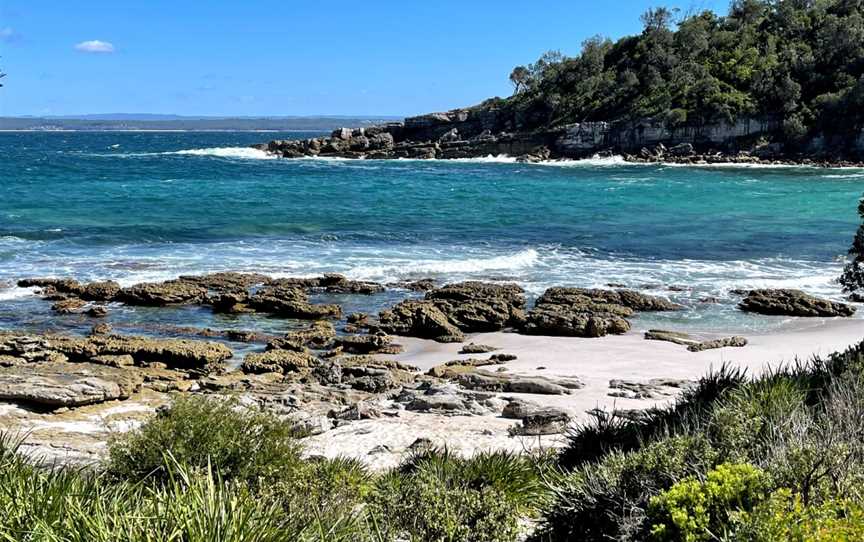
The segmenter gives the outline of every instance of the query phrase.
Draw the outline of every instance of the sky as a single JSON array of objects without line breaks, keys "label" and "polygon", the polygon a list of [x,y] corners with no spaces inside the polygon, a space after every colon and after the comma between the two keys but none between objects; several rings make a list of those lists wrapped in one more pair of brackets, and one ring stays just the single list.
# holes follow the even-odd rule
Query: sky
[{"label": "sky", "polygon": [[648,1],[514,0],[291,1],[163,0],[0,0],[0,69],[8,74],[0,91],[0,116],[136,113],[232,116],[320,115],[412,115],[474,104],[492,96],[507,96],[513,91],[507,77],[514,66],[532,62],[546,50],[556,49],[567,55],[577,55],[584,40],[597,34],[614,38],[642,31],[638,16],[651,6],[664,5],[689,10],[727,11],[729,0]]}]

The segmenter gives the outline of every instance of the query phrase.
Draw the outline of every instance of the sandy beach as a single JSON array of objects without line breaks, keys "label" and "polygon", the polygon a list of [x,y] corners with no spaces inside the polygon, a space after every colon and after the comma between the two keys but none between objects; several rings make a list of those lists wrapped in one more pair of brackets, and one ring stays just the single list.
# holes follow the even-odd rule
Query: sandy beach
[{"label": "sandy beach", "polygon": [[[797,319],[789,322],[782,331],[748,337],[751,342],[744,348],[725,348],[694,353],[679,345],[643,339],[643,330],[635,330],[623,335],[588,339],[564,337],[529,336],[503,332],[476,334],[469,337],[470,342],[498,347],[500,352],[517,355],[517,359],[506,364],[508,373],[530,376],[576,377],[586,385],[569,395],[504,394],[567,410],[577,423],[588,421],[591,409],[643,409],[673,401],[678,390],[667,387],[664,398],[634,399],[610,396],[609,380],[620,379],[644,382],[654,379],[695,380],[724,364],[746,369],[751,376],[780,365],[842,350],[864,339],[864,322],[857,320],[813,319]],[[311,453],[332,457],[342,455],[359,458],[376,467],[392,466],[402,458],[408,446],[419,438],[429,438],[434,443],[465,454],[492,449],[520,450],[558,445],[564,441],[562,436],[512,437],[506,431],[516,421],[490,416],[447,416],[402,412],[398,417],[361,421],[306,439]],[[444,361],[473,357],[458,354],[461,344],[446,344],[402,337],[398,341],[406,346],[406,352],[394,357],[426,370]],[[711,339],[721,336],[706,334],[698,338]]]}]

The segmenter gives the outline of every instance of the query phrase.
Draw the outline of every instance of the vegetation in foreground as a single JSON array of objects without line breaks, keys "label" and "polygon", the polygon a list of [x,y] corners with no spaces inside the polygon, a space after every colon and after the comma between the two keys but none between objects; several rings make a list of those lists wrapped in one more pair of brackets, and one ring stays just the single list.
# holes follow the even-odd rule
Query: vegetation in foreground
[{"label": "vegetation in foreground", "polygon": [[527,456],[498,452],[463,459],[444,450],[426,450],[407,458],[401,466],[386,473],[370,473],[361,463],[348,459],[303,458],[301,443],[286,424],[271,415],[243,407],[229,400],[184,395],[140,428],[111,442],[107,461],[97,469],[80,470],[35,466],[18,453],[15,442],[7,436],[0,447],[0,540],[352,541],[509,541],[528,537],[536,542],[565,540],[676,541],[823,541],[864,540],[864,343],[844,352],[779,369],[754,380],[725,368],[708,375],[672,407],[650,411],[635,422],[608,415],[571,431],[569,446],[556,456]]}]

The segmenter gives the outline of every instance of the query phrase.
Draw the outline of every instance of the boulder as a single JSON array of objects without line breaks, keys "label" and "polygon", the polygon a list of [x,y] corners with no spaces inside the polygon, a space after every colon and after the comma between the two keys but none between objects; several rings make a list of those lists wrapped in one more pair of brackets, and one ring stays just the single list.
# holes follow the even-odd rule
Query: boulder
[{"label": "boulder", "polygon": [[477,354],[488,353],[497,350],[497,348],[492,346],[480,344],[470,343],[463,346],[459,352],[461,354]]},{"label": "boulder", "polygon": [[364,354],[377,353],[388,348],[391,344],[392,338],[385,334],[376,334],[372,335],[346,335],[337,337],[334,343],[337,348],[341,348],[344,352],[354,354]]},{"label": "boulder", "polygon": [[528,334],[591,337],[599,337],[611,334],[623,334],[630,330],[630,325],[626,318],[632,316],[635,311],[658,311],[681,310],[681,306],[664,299],[639,293],[631,290],[610,290],[556,287],[548,289],[536,302],[535,306],[529,313],[522,331]]},{"label": "boulder", "polygon": [[743,347],[747,345],[748,341],[745,337],[737,336],[723,338],[706,341],[688,346],[688,351],[693,352],[698,352],[706,350],[728,347]]},{"label": "boulder", "polygon": [[327,348],[331,346],[336,336],[336,331],[331,322],[321,320],[313,322],[306,328],[292,331],[288,333],[283,337],[271,340],[267,346],[268,350],[280,349],[304,352],[306,348],[321,349]]},{"label": "boulder", "polygon": [[158,339],[134,336],[104,335],[95,335],[86,338],[47,336],[48,349],[62,353],[73,360],[86,361],[97,356],[113,355],[111,356],[130,355],[139,364],[149,362],[161,362],[172,368],[209,372],[221,370],[223,362],[232,357],[233,353],[231,349],[220,343],[179,339]]},{"label": "boulder", "polygon": [[643,381],[617,379],[609,380],[609,387],[615,391],[608,393],[608,396],[632,399],[657,399],[669,397],[682,390],[691,387],[694,383],[688,380],[656,378]]},{"label": "boulder", "polygon": [[155,283],[141,283],[122,289],[117,296],[118,300],[130,305],[151,306],[162,306],[184,304],[195,304],[200,303],[206,298],[207,288],[192,282],[181,280],[170,280],[165,282]]},{"label": "boulder", "polygon": [[338,318],[342,316],[341,306],[333,304],[325,304],[319,305],[310,303],[306,291],[298,285],[289,285],[283,282],[268,285],[264,287],[249,299],[249,305],[257,311],[271,313],[278,316],[301,319],[311,319]]},{"label": "boulder", "polygon": [[225,272],[218,272],[204,275],[180,276],[177,280],[202,287],[209,291],[217,293],[245,293],[252,287],[268,283],[271,279],[266,275],[255,273]]},{"label": "boulder", "polygon": [[78,295],[84,300],[93,301],[106,302],[113,301],[121,291],[121,287],[116,281],[105,281],[93,282],[85,284]]},{"label": "boulder", "polygon": [[687,333],[653,329],[645,332],[645,339],[650,340],[665,341],[684,346],[691,352],[698,352],[706,350],[728,347],[742,347],[748,345],[748,340],[740,336],[735,336],[704,341],[700,341],[692,337]]},{"label": "boulder", "polygon": [[741,311],[769,315],[777,315],[807,317],[848,317],[853,315],[856,311],[855,307],[843,303],[817,298],[799,290],[789,289],[762,289],[749,291],[744,299],[737,305]]},{"label": "boulder", "polygon": [[71,314],[81,312],[87,303],[76,297],[72,297],[70,298],[57,301],[52,305],[51,309],[59,314]]},{"label": "boulder", "polygon": [[523,289],[516,284],[494,284],[475,281],[468,281],[444,286],[426,293],[425,299],[432,302],[446,315],[450,322],[464,332],[484,332],[495,331],[521,323],[524,319],[525,298]]},{"label": "boulder", "polygon": [[516,427],[511,430],[511,434],[521,436],[533,436],[557,434],[565,432],[571,419],[568,413],[560,409],[551,407],[534,410],[523,416],[521,426]]},{"label": "boulder", "polygon": [[562,383],[541,377],[534,377],[514,376],[490,373],[478,370],[476,371],[463,373],[456,376],[456,381],[466,389],[491,392],[520,393],[548,395],[559,395],[570,394],[571,390],[579,385],[575,382],[568,382],[573,388],[565,387]]},{"label": "boulder", "polygon": [[462,333],[432,301],[405,300],[379,314],[379,327],[387,333],[431,339],[441,342],[460,342],[465,338]]},{"label": "boulder", "polygon": [[270,350],[262,353],[250,353],[245,356],[241,369],[245,373],[250,373],[255,374],[276,372],[277,373],[294,373],[310,369],[318,364],[318,360],[313,356],[303,353],[295,352],[287,350]]},{"label": "boulder", "polygon": [[121,369],[90,363],[50,363],[42,363],[0,368],[0,400],[44,405],[51,407],[71,407],[127,398],[141,387],[144,378],[134,370]]},{"label": "boulder", "polygon": [[493,365],[499,365],[504,363],[504,361],[489,359],[485,359],[469,358],[471,359],[449,361],[433,367],[425,374],[439,378],[454,378],[462,373],[472,372],[478,367]]}]

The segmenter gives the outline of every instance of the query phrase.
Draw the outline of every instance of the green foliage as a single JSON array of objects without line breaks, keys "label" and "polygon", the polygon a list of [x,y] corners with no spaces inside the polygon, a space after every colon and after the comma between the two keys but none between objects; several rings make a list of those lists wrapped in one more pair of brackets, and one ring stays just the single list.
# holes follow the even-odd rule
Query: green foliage
[{"label": "green foliage", "polygon": [[864,539],[864,508],[860,503],[848,500],[832,499],[821,504],[808,506],[804,504],[800,496],[787,489],[781,489],[772,494],[769,499],[756,507],[752,512],[740,515],[735,533],[728,539],[743,542],[850,542]]},{"label": "green foliage", "polygon": [[681,480],[706,471],[715,461],[716,453],[702,435],[683,435],[657,440],[631,453],[611,452],[600,463],[586,464],[574,471],[557,477],[550,486],[555,500],[546,514],[538,540],[574,540],[597,541],[613,539],[642,540],[646,534],[645,512],[650,498]]},{"label": "green foliage", "polygon": [[458,457],[448,451],[432,450],[410,458],[398,469],[382,477],[369,501],[376,518],[388,518],[391,522],[392,533],[416,541],[455,542],[459,541],[492,542],[514,540],[518,534],[520,518],[535,513],[544,500],[537,466],[524,457],[505,452],[481,453],[470,459]]},{"label": "green foliage", "polygon": [[750,510],[765,498],[768,486],[767,477],[762,471],[750,464],[722,464],[707,473],[704,482],[694,478],[682,480],[649,501],[648,513],[651,524],[651,539],[664,542],[674,541],[695,542],[705,542],[716,539],[722,534],[729,532],[731,519],[738,513]]},{"label": "green foliage", "polygon": [[864,477],[864,342],[841,352],[771,370],[752,380],[725,369],[710,375],[671,407],[650,412],[643,420],[602,422],[576,429],[559,460],[565,472],[548,480],[553,497],[535,541],[600,540],[641,541],[651,536],[651,524],[666,525],[655,537],[668,540],[699,539],[698,529],[703,527],[720,536],[717,530],[735,531],[735,518],[757,499],[739,495],[742,503],[723,500],[747,476],[717,468],[718,487],[704,485],[712,469],[725,463],[746,463],[761,470],[776,487],[788,487],[807,507],[838,498],[861,503]]},{"label": "green foliage", "polygon": [[291,426],[273,415],[240,406],[235,401],[194,396],[181,396],[138,429],[113,439],[110,444],[107,472],[116,478],[135,481],[147,478],[164,481],[168,478],[168,465],[173,462],[194,468],[213,467],[216,475],[225,480],[242,480],[252,482],[259,478],[273,479],[290,474],[299,464],[300,449]]},{"label": "green foliage", "polygon": [[776,122],[778,134],[794,141],[815,129],[842,136],[864,128],[864,18],[860,2],[845,0],[811,2],[756,0],[734,1],[726,17],[707,11],[689,14],[676,20],[677,14],[665,8],[651,9],[642,16],[644,32],[614,42],[595,37],[585,42],[579,56],[565,57],[559,53],[547,54],[530,66],[517,68],[510,77],[518,91],[510,101],[516,117],[539,125],[652,117],[679,125],[684,121],[693,126],[745,116],[755,116]]},{"label": "green foliage", "polygon": [[859,201],[858,209],[858,213],[862,220],[862,224],[857,230],[851,246],[849,252],[853,259],[845,266],[842,274],[839,280],[843,286],[845,291],[855,291],[864,288],[864,199]]}]

